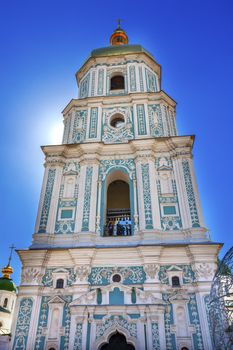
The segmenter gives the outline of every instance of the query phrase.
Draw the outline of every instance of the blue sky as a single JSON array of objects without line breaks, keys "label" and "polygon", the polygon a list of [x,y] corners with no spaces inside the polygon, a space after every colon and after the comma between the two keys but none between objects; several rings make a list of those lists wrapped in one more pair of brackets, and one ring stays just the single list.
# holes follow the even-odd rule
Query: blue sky
[{"label": "blue sky", "polygon": [[[2,2],[0,9],[0,32],[1,54],[0,58],[1,80],[0,88],[1,104],[1,171],[0,176],[1,198],[0,204],[1,222],[1,240],[0,267],[6,263],[9,252],[8,248],[13,242],[18,249],[26,248],[30,245],[35,221],[43,173],[43,155],[40,149],[41,145],[57,143],[61,140],[62,110],[71,98],[77,97],[77,87],[74,75],[92,49],[108,45],[109,38],[116,25],[116,18],[123,18],[122,27],[126,30],[131,44],[140,44],[153,54],[155,58],[162,66],[162,89],[177,101],[177,122],[180,134],[195,134],[194,161],[205,221],[214,241],[220,241],[225,243],[222,254],[232,245],[231,215],[233,217],[232,152],[233,141],[232,124],[233,40],[233,1],[204,0],[200,1],[169,0],[159,1],[146,0],[139,2],[126,0],[110,1],[73,1],[45,0],[36,1],[14,0],[10,2]],[[14,253],[12,264],[15,270],[13,277],[19,284],[20,266],[18,257]]]}]

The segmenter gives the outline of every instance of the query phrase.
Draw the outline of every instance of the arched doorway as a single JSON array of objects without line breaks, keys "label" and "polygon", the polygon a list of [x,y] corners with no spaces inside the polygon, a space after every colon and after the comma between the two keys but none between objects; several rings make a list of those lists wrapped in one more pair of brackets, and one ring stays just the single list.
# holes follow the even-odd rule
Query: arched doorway
[{"label": "arched doorway", "polygon": [[105,235],[110,236],[130,236],[132,233],[131,222],[130,199],[130,188],[128,182],[121,179],[115,179],[108,185],[107,192],[106,219]]},{"label": "arched doorway", "polygon": [[118,332],[117,333],[111,336],[108,344],[104,344],[100,349],[101,350],[135,350],[135,347],[132,345],[127,343],[126,339],[124,335]]}]

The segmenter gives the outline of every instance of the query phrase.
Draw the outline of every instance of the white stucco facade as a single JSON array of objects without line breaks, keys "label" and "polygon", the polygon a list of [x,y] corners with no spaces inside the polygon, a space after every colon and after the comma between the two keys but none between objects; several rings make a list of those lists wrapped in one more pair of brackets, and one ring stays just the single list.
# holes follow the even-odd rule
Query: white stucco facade
[{"label": "white stucco facade", "polygon": [[[83,350],[101,350],[116,332],[124,335],[127,343],[139,350],[212,349],[207,312],[207,304],[211,283],[216,267],[217,256],[222,244],[212,242],[204,222],[194,171],[192,155],[194,135],[178,136],[176,125],[176,102],[161,89],[161,67],[148,52],[139,45],[125,45],[94,50],[76,75],[79,88],[79,98],[71,100],[64,110],[64,134],[62,145],[42,147],[45,157],[45,170],[36,223],[31,246],[18,252],[22,263],[22,277],[17,300],[13,330],[12,348],[26,350],[72,349]],[[107,226],[109,212],[107,205],[107,195],[110,184],[117,180],[126,182],[129,188],[130,214],[117,218],[118,222],[128,222],[121,234],[116,233],[116,221],[112,234]],[[123,85],[113,89],[113,77],[120,77]]]}]

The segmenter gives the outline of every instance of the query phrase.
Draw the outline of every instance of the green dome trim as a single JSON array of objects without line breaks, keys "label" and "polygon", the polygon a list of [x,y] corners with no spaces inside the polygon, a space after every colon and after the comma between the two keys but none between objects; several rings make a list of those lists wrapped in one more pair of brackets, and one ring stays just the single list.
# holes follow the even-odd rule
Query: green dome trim
[{"label": "green dome trim", "polygon": [[17,290],[15,285],[13,281],[11,280],[13,279],[9,279],[2,277],[0,279],[0,290],[5,290],[7,291],[16,292],[16,290]]},{"label": "green dome trim", "polygon": [[140,45],[118,45],[116,46],[110,46],[102,48],[95,49],[92,51],[90,56],[93,57],[111,56],[127,54],[136,53],[144,53],[154,60],[153,56],[146,50]]}]

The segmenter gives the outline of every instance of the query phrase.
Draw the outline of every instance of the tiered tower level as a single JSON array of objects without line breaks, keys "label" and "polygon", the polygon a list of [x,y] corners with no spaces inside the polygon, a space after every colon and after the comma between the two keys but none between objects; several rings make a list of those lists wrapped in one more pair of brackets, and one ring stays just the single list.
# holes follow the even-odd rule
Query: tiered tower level
[{"label": "tiered tower level", "polygon": [[45,157],[45,171],[33,242],[30,248],[18,252],[22,262],[22,279],[19,290],[14,327],[13,349],[42,350],[61,349],[96,350],[111,349],[112,342],[121,339],[125,341],[125,349],[149,350],[168,349],[212,349],[207,312],[209,291],[216,266],[217,255],[221,245],[211,241],[204,223],[193,167],[192,151],[194,135],[178,136],[176,124],[176,102],[161,89],[161,67],[149,52],[139,45],[128,45],[128,37],[119,26],[112,36],[110,46],[93,50],[76,75],[80,98],[71,100],[64,110],[64,132],[62,145],[42,146]]}]

